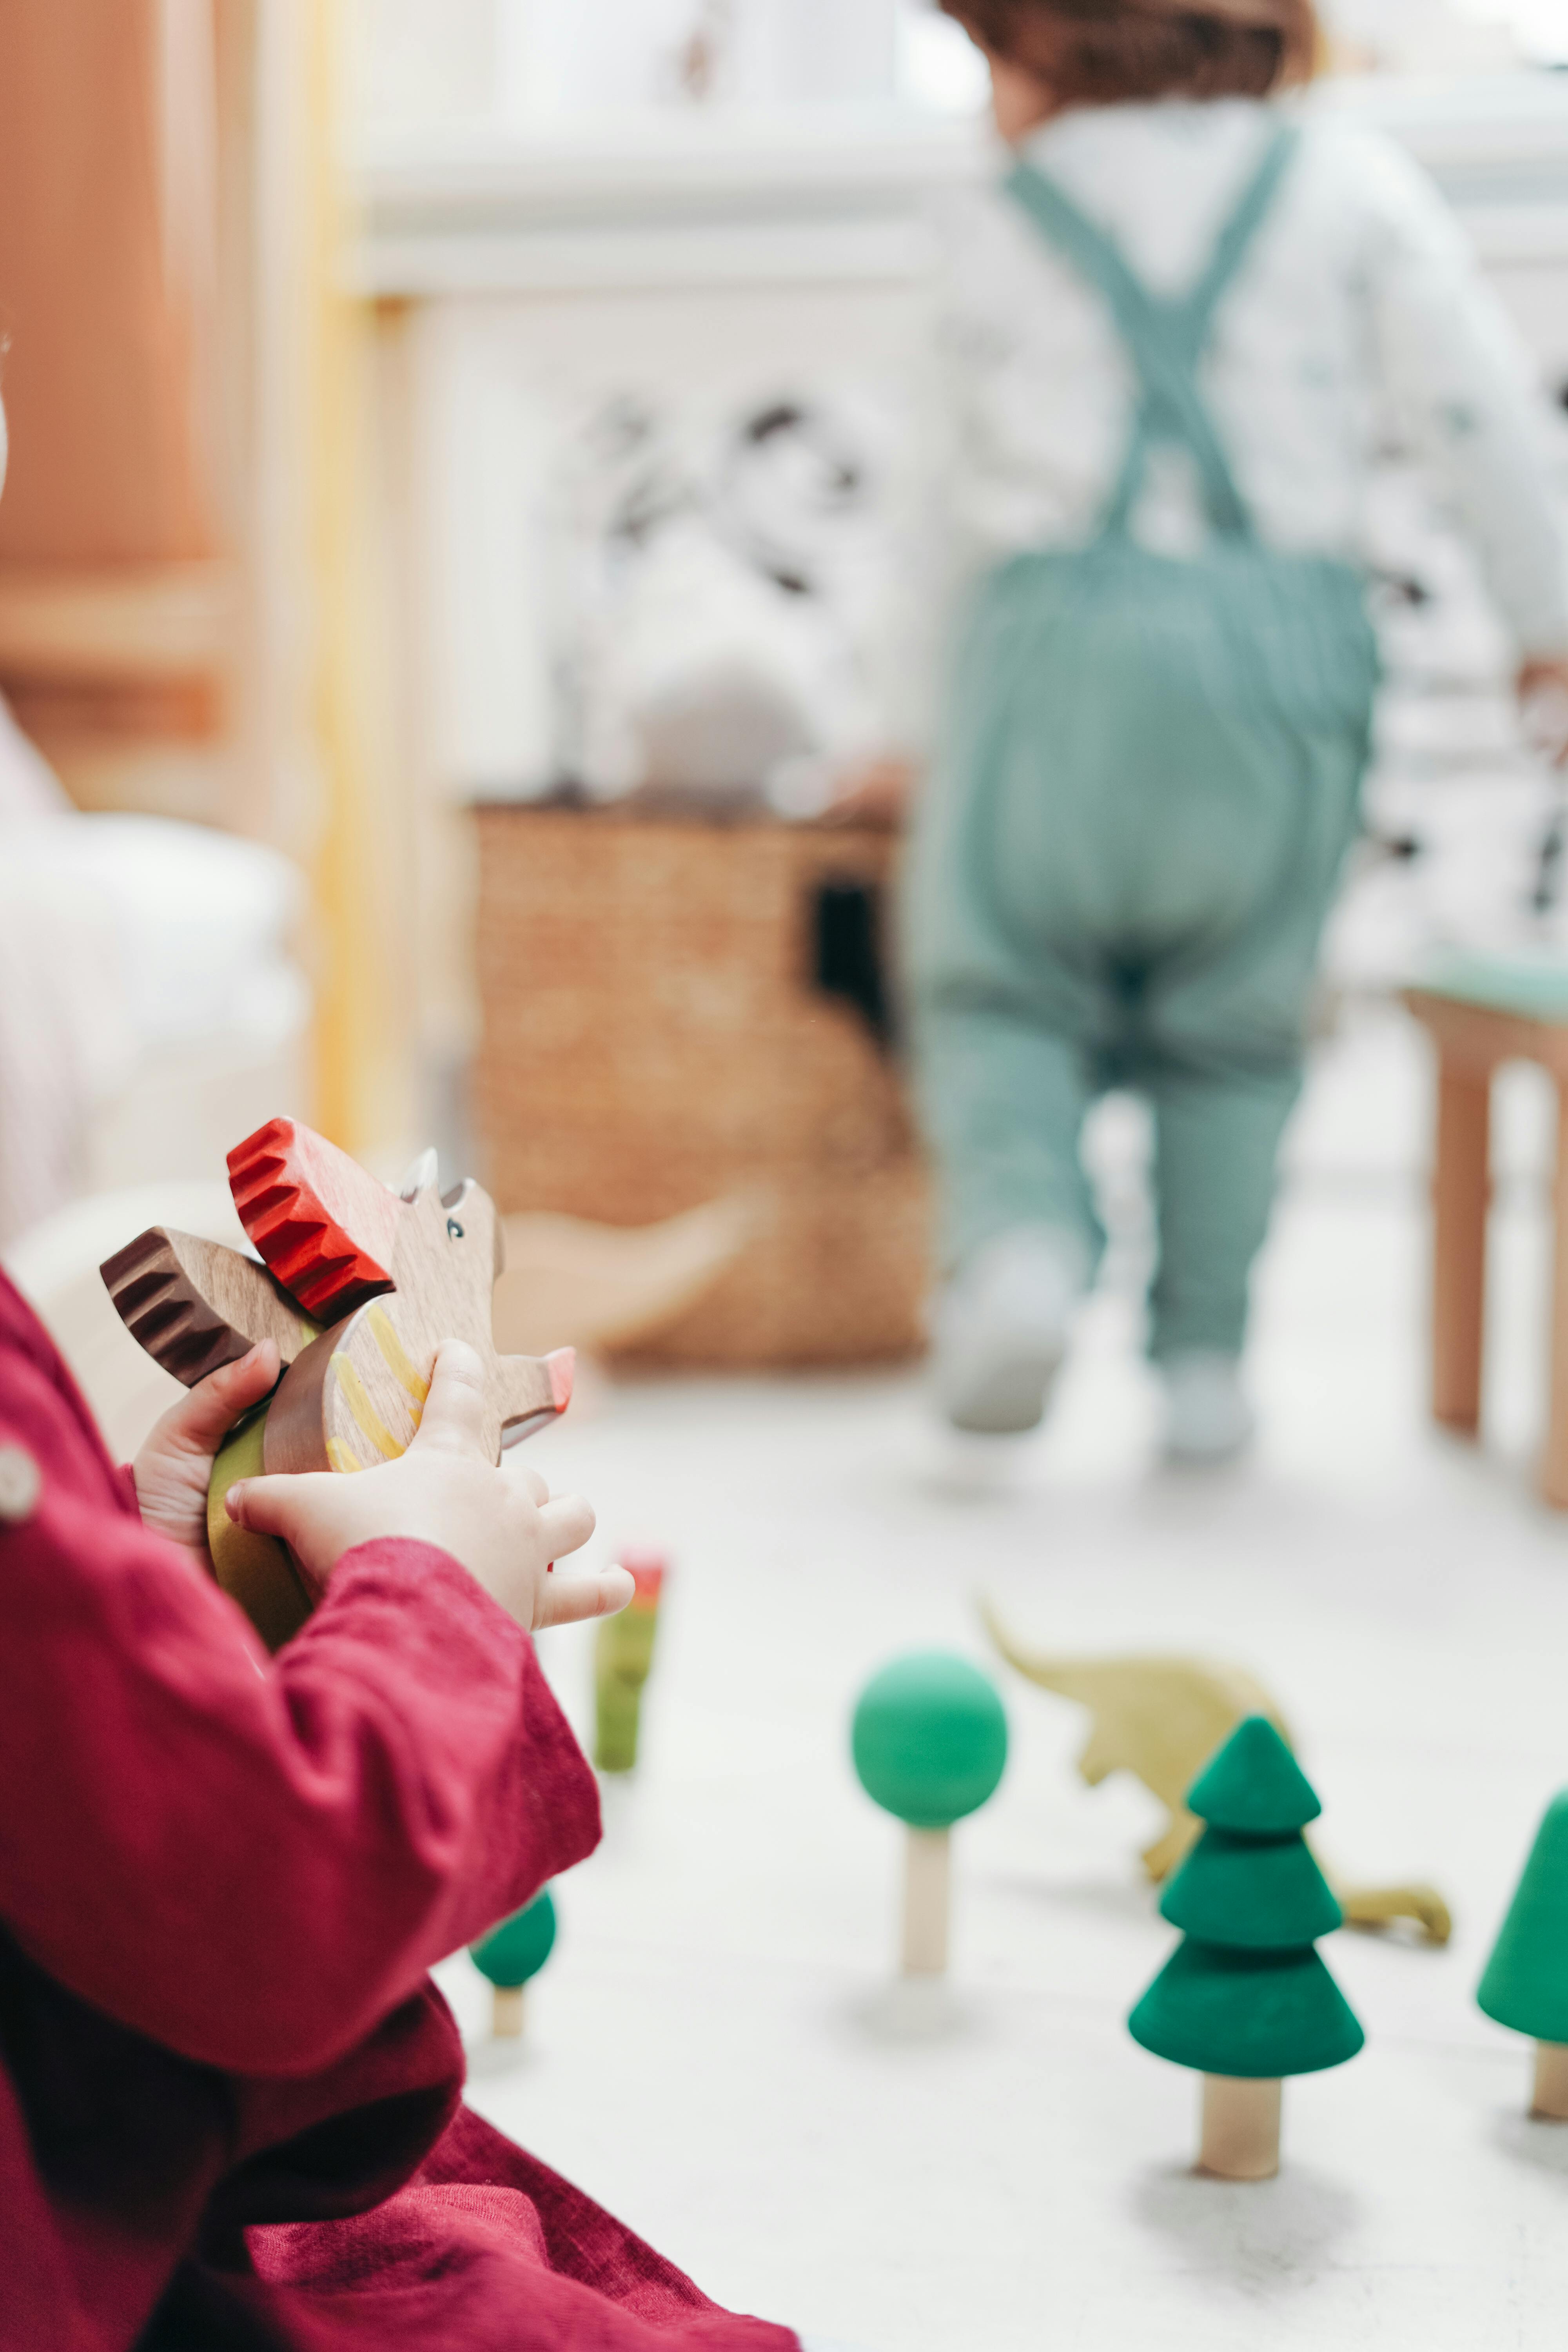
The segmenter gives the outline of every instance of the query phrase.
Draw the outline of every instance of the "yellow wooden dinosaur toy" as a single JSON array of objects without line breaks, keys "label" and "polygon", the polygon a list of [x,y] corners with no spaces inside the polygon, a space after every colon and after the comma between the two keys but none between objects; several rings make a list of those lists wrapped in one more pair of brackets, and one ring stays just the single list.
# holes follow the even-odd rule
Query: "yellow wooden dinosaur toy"
[{"label": "yellow wooden dinosaur toy", "polygon": [[[1205,1764],[1246,1717],[1263,1714],[1289,1742],[1289,1731],[1271,1696],[1248,1671],[1227,1664],[1169,1654],[1074,1659],[1026,1649],[1011,1635],[989,1603],[982,1601],[979,1613],[1002,1658],[1034,1683],[1089,1708],[1093,1721],[1078,1769],[1091,1787],[1121,1769],[1131,1771],[1168,1810],[1168,1825],[1141,1857],[1151,1878],[1160,1883],[1179,1864],[1202,1827],[1184,1803],[1186,1791]],[[1385,1887],[1334,1887],[1348,1925],[1377,1928],[1407,1919],[1435,1946],[1448,1942],[1452,1924],[1448,1906],[1436,1888],[1420,1883]]]}]

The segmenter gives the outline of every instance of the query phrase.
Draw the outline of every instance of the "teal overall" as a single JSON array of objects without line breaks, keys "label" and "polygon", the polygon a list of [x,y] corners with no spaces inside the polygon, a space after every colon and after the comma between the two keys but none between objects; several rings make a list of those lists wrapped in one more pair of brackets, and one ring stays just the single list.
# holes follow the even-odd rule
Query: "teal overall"
[{"label": "teal overall", "polygon": [[[1099,536],[1084,550],[1022,552],[985,574],[973,593],[958,646],[942,748],[914,826],[904,908],[906,971],[919,1097],[942,1184],[945,1262],[953,1265],[993,1235],[1021,1225],[1051,1225],[1079,1238],[1091,1266],[1103,1244],[1078,1152],[1085,1108],[1108,1086],[1132,1086],[1152,1103],[1161,1257],[1152,1298],[1152,1353],[1241,1349],[1251,1264],[1267,1231],[1279,1137],[1300,1085],[1305,1017],[1322,926],[1356,820],[1377,671],[1361,575],[1343,562],[1272,551],[1258,539],[1196,382],[1210,323],[1289,163],[1294,133],[1276,137],[1193,292],[1174,303],[1152,297],[1107,238],[1043,174],[1020,163],[1008,186],[1041,230],[1107,300],[1142,392],[1131,445]],[[1191,453],[1210,533],[1192,561],[1150,552],[1131,533],[1150,447],[1163,440]]]}]

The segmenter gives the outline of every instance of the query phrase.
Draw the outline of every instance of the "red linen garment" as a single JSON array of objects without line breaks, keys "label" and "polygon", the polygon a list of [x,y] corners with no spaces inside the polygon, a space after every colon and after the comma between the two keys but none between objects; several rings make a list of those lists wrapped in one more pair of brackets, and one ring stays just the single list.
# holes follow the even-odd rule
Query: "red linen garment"
[{"label": "red linen garment", "polygon": [[460,2041],[426,1970],[591,1851],[600,1832],[595,1780],[541,1674],[531,1643],[446,1553],[414,1542],[374,1542],[347,1556],[309,1626],[271,1661],[237,1610],[177,1549],[142,1527],[128,1477],[112,1467],[75,1386],[34,1317],[0,1279],[0,2346],[11,2352],[796,2352],[792,2331],[724,2313],[613,2218],[460,2106]]}]

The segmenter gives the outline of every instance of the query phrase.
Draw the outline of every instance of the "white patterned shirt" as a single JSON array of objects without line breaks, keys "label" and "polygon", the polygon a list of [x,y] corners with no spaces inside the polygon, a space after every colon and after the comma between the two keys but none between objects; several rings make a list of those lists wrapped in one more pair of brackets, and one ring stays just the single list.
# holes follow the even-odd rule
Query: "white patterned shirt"
[{"label": "white patterned shirt", "polygon": [[[1522,347],[1440,195],[1394,142],[1306,104],[1298,151],[1216,315],[1199,381],[1259,535],[1276,548],[1363,556],[1371,468],[1391,425],[1425,458],[1523,654],[1568,653],[1568,534],[1556,494],[1543,402]],[[953,201],[942,227],[936,346],[917,506],[922,552],[908,572],[894,685],[903,737],[923,737],[932,631],[954,588],[978,570],[1022,550],[1081,546],[1093,537],[1120,469],[1141,391],[1103,298],[1055,250],[1001,184],[1001,176]],[[1228,99],[1076,109],[1041,126],[1021,151],[1112,238],[1152,293],[1176,296],[1195,282],[1284,110],[1264,102]],[[1201,544],[1204,525],[1189,460],[1157,449],[1133,528],[1144,542],[1176,554]]]}]

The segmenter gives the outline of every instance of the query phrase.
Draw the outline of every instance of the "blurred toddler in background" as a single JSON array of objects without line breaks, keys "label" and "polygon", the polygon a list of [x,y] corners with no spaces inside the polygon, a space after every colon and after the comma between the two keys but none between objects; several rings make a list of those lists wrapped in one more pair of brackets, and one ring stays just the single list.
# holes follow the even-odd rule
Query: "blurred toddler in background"
[{"label": "blurred toddler in background", "polygon": [[989,57],[997,126],[1013,154],[955,228],[942,324],[943,577],[963,593],[931,603],[956,614],[937,751],[916,812],[905,918],[918,1093],[942,1182],[945,1278],[932,1321],[942,1405],[960,1428],[1016,1433],[1037,1423],[1102,1244],[1078,1149],[1086,1108],[1109,1085],[1132,1085],[1152,1103],[1160,1250],[1150,1345],[1166,1386],[1168,1452],[1186,1461],[1221,1460],[1246,1444],[1252,1423],[1240,1379],[1250,1266],[1267,1231],[1279,1139],[1301,1082],[1304,1021],[1323,923],[1356,822],[1377,671],[1359,555],[1379,415],[1394,401],[1470,538],[1519,647],[1521,692],[1568,680],[1568,563],[1538,404],[1522,355],[1435,191],[1392,145],[1281,96],[1311,75],[1319,37],[1309,0],[943,0]]}]

